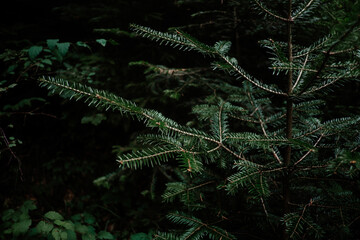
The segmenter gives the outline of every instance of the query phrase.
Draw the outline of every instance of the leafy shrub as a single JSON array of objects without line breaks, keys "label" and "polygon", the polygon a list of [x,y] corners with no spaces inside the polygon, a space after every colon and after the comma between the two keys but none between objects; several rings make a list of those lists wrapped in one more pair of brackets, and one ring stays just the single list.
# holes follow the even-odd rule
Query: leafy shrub
[{"label": "leafy shrub", "polygon": [[81,239],[84,240],[107,239],[115,239],[115,237],[110,233],[104,230],[96,231],[97,225],[96,219],[89,213],[76,214],[69,219],[65,219],[60,213],[53,211],[46,212],[41,218],[41,220],[32,218],[29,212],[37,208],[34,202],[30,200],[24,202],[20,208],[16,209],[9,209],[4,211],[2,215],[2,220],[3,222],[1,226],[2,232],[1,238],[7,238],[12,235],[12,239],[38,239],[71,240]]}]

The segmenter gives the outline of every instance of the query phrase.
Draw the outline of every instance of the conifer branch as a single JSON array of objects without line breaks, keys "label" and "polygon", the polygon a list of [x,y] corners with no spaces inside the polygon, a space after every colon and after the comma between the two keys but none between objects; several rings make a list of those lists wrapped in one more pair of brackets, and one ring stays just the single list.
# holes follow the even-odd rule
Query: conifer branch
[{"label": "conifer branch", "polygon": [[180,186],[176,185],[178,183],[171,183],[167,184],[167,188],[166,192],[162,195],[163,200],[166,201],[172,201],[175,197],[180,195],[184,193],[189,193],[189,192],[205,186],[215,183],[215,181],[209,181],[204,183],[203,183],[187,188],[189,187],[184,186],[178,187]]},{"label": "conifer branch", "polygon": [[222,137],[223,133],[222,124],[222,112],[223,104],[221,104],[219,108],[218,118],[219,126],[219,141],[221,144],[223,140]]},{"label": "conifer branch", "polygon": [[[315,86],[310,89],[309,90],[302,93],[303,95],[307,95],[318,91],[329,86],[334,84],[345,77],[346,77],[347,73],[347,72],[339,76],[332,78],[333,77],[327,79],[333,79],[330,81],[325,81],[320,84],[320,86]],[[350,69],[350,72],[355,69],[355,67]]]},{"label": "conifer branch", "polygon": [[306,207],[304,207],[302,212],[298,219],[294,228],[290,236],[291,239],[293,237],[295,233],[300,236],[299,233],[296,232],[297,229],[300,223],[300,222],[303,218],[303,216],[307,207],[307,205],[304,206]]},{"label": "conifer branch", "polygon": [[275,14],[266,8],[260,1],[256,0],[254,0],[257,5],[266,13],[275,18],[286,22],[291,21],[293,20],[286,18],[280,16],[276,14]]},{"label": "conifer branch", "polygon": [[[265,137],[268,138],[268,136],[267,132],[265,128],[266,128],[266,122],[263,118],[262,114],[258,113],[257,113],[260,125],[262,130]],[[272,150],[273,155],[278,162],[278,163],[282,164],[282,160],[281,159],[278,155],[274,148],[275,147],[270,146],[271,152]],[[259,107],[256,105],[254,100],[250,92],[248,90],[247,95],[249,100],[252,106],[256,109]]]},{"label": "conifer branch", "polygon": [[48,79],[40,78],[39,80],[42,84],[42,86],[47,86],[51,90],[58,92],[60,94],[67,94],[70,99],[74,97],[79,100],[85,96],[88,98],[84,101],[89,103],[89,105],[94,105],[100,108],[118,110],[122,113],[126,113],[136,117],[140,120],[144,120],[149,126],[158,128],[161,130],[166,130],[166,129],[192,137],[202,139],[219,144],[219,141],[212,138],[205,133],[192,128],[184,127],[171,120],[164,117],[159,113],[153,110],[144,109],[139,107],[134,103],[130,101],[117,96],[108,92],[90,88],[79,83],[71,83],[61,79],[49,78]]},{"label": "conifer branch", "polygon": [[221,143],[220,142],[220,146],[225,150],[237,158],[242,160],[247,161],[245,157],[241,155],[236,153]]},{"label": "conifer branch", "polygon": [[267,85],[265,85],[258,80],[250,76],[239,66],[231,61],[227,56],[221,55],[219,56],[236,71],[236,73],[259,88],[271,93],[279,95],[287,96],[285,95],[287,94],[275,88],[273,88]]},{"label": "conifer branch", "polygon": [[140,169],[143,164],[154,166],[154,162],[155,163],[159,164],[160,161],[167,161],[167,157],[172,155],[173,153],[177,153],[182,151],[178,149],[171,150],[173,149],[167,150],[168,149],[162,147],[158,147],[153,149],[143,150],[140,152],[136,152],[129,154],[119,155],[118,158],[117,162],[124,166],[136,169],[139,167]]},{"label": "conifer branch", "polygon": [[[304,155],[296,162],[294,163],[294,167],[295,166],[305,159],[311,152],[315,152],[314,151],[313,149],[309,149],[311,150],[307,150],[309,151]],[[323,136],[322,134],[318,139],[313,146],[314,149],[318,144],[322,138]]]},{"label": "conifer branch", "polygon": [[[306,85],[304,86],[302,91],[298,94],[300,95],[306,92],[306,91],[310,86],[316,78],[318,78],[324,69],[328,60],[329,60],[332,50],[334,49],[350,35],[360,22],[360,16],[358,16],[358,18],[356,22],[352,25],[350,27],[341,37],[330,46],[326,52],[323,60],[313,77],[312,80],[308,81]],[[309,91],[311,92],[307,92],[307,94],[312,92],[314,91]],[[319,90],[324,87],[322,87],[317,90]]]},{"label": "conifer branch", "polygon": [[[259,196],[264,212],[266,217],[269,218],[269,216],[265,203],[264,199],[261,195],[263,194],[259,193],[260,194],[260,198]],[[255,184],[251,182],[251,183],[254,188],[255,190],[256,188]],[[262,179],[262,177],[259,178]]]},{"label": "conifer branch", "polygon": [[297,79],[292,88],[292,91],[294,91],[300,80],[304,69],[306,65],[308,60],[309,54],[307,54],[304,61],[303,66],[298,75]]},{"label": "conifer branch", "polygon": [[235,72],[256,86],[268,92],[280,95],[287,95],[281,91],[277,89],[262,83],[258,80],[252,77],[248,74],[225,54],[229,49],[229,44],[225,44],[221,41],[215,44],[215,48],[202,43],[189,35],[179,30],[176,30],[176,34],[172,34],[159,32],[146,27],[140,26],[135,24],[131,24],[130,27],[137,33],[141,36],[149,38],[156,41],[162,40],[169,44],[175,48],[181,46],[187,50],[196,50],[204,54],[212,56],[217,56],[224,60],[227,64],[231,66]]},{"label": "conifer branch", "polygon": [[[207,233],[212,235],[214,239],[215,235],[217,239],[226,239],[231,240],[236,239],[232,235],[223,230],[208,224],[206,224],[199,220],[193,217],[190,217],[184,214],[181,214],[177,212],[168,215],[169,219],[176,223],[185,224],[192,227],[192,232],[191,230],[190,234],[194,234],[194,232],[201,231],[202,228],[206,230]],[[188,236],[182,236],[183,238],[181,239],[188,239]]]},{"label": "conifer branch", "polygon": [[314,69],[302,68],[304,67],[299,68],[301,67],[284,66],[274,66],[273,69],[276,70],[300,70],[302,73],[303,71],[310,72],[316,72],[318,71]]},{"label": "conifer branch", "polygon": [[293,20],[294,20],[300,16],[311,6],[314,1],[315,0],[311,0],[299,11],[298,11],[293,18]]}]

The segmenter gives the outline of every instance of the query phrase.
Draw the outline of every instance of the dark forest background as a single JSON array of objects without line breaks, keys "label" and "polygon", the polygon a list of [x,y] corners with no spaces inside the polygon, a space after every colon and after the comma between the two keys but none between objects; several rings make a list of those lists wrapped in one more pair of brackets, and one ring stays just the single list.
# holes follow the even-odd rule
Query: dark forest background
[{"label": "dark forest background", "polygon": [[[260,47],[258,41],[267,38],[281,38],[278,28],[270,19],[264,22],[248,1],[174,1],[168,0],[146,1],[99,0],[75,1],[36,1],[12,0],[0,9],[0,156],[0,194],[1,212],[10,209],[16,209],[27,200],[33,200],[38,208],[30,214],[35,225],[45,212],[55,211],[68,218],[77,214],[90,214],[95,220],[91,224],[97,229],[109,232],[118,239],[147,239],[148,233],[158,230],[168,208],[161,203],[160,196],[164,188],[163,182],[166,176],[160,174],[154,183],[157,169],[146,168],[139,171],[119,170],[116,161],[116,153],[138,148],[134,140],[137,134],[147,131],[141,124],[111,112],[99,112],[94,108],[50,94],[38,85],[37,78],[41,76],[58,76],[88,84],[101,89],[109,90],[142,106],[155,109],[182,123],[188,122],[191,103],[202,96],[190,86],[178,96],[170,93],[174,83],[166,79],[156,81],[144,74],[149,63],[174,67],[208,67],[208,62],[199,54],[178,51],[137,37],[129,30],[129,23],[135,23],[163,31],[177,26],[210,45],[219,40],[233,41],[232,54],[246,70],[261,78],[272,78],[272,72],[268,70],[266,50]],[[323,110],[330,119],[344,113],[359,113],[359,84],[345,85],[339,90],[342,98],[329,98],[326,106]],[[336,17],[352,9],[346,9],[346,1],[341,5],[333,5],[338,14],[332,20],[325,13],[316,24],[325,32],[338,21]],[[307,34],[320,37],[324,32],[309,30]],[[65,43],[53,50],[52,43]],[[308,36],[296,36],[305,43]],[[3,238],[9,235],[0,234]]]}]

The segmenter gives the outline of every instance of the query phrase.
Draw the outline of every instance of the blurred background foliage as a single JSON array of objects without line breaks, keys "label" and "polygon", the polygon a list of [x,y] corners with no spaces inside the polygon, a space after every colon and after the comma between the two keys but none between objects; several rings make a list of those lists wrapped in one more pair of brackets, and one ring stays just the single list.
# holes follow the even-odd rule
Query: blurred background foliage
[{"label": "blurred background foliage", "polygon": [[[264,21],[250,1],[240,0],[188,0],[129,1],[117,0],[35,1],[15,0],[0,9],[0,158],[1,212],[10,210],[20,211],[25,201],[32,200],[35,205],[30,214],[33,224],[39,224],[48,211],[56,211],[67,219],[77,214],[87,213],[97,219],[90,224],[97,232],[104,231],[119,239],[150,239],[148,234],[156,230],[166,210],[159,199],[164,186],[159,183],[155,189],[155,181],[162,183],[167,179],[166,170],[159,168],[136,171],[117,171],[115,154],[136,148],[135,134],[146,131],[140,124],[110,112],[101,113],[80,103],[69,103],[66,99],[48,94],[46,90],[39,88],[36,79],[43,75],[59,77],[88,84],[97,88],[109,90],[144,107],[153,108],[185,124],[189,118],[188,113],[192,103],[201,101],[202,92],[215,91],[203,82],[194,81],[194,73],[198,73],[205,77],[208,70],[208,62],[195,53],[185,53],[135,37],[129,30],[129,23],[135,23],[163,31],[180,28],[210,45],[219,40],[230,40],[233,44],[231,53],[247,71],[254,73],[256,77],[272,79],[271,70],[267,69],[268,63],[266,50],[260,47],[259,41],[268,38],[281,39],[283,27],[268,19]],[[325,31],[315,31],[300,29],[299,44],[308,44],[308,36],[320,37],[331,29],[344,28],[360,10],[353,7],[353,1],[334,1],[319,8],[317,18],[308,19]],[[354,93],[359,92],[359,84],[342,88],[343,98],[330,99],[324,110],[332,117],[338,114],[338,109],[350,113],[359,113],[359,98],[355,98]],[[2,231],[7,229],[10,219],[3,218]],[[1,238],[18,237],[9,232],[0,234]],[[282,0],[272,7],[282,9]],[[192,68],[188,70],[181,70],[186,67]]]}]

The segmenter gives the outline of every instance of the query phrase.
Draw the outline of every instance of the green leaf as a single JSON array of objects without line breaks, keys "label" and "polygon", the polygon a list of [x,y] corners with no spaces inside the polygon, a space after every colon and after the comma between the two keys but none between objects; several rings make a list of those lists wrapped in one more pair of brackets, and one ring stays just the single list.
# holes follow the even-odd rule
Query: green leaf
[{"label": "green leaf", "polygon": [[82,215],[80,214],[76,214],[72,216],[71,219],[75,222],[80,222],[82,218]]},{"label": "green leaf", "polygon": [[65,229],[74,231],[75,229],[74,223],[69,220],[67,221],[65,221],[63,225],[62,225]]},{"label": "green leaf", "polygon": [[[36,205],[35,205],[34,201],[30,200],[28,200],[23,203],[23,207],[29,210],[33,210],[37,209]],[[44,99],[40,98],[34,98],[31,100],[38,100],[45,101]]]},{"label": "green leaf", "polygon": [[7,209],[9,210],[5,210],[2,215],[2,221],[5,221],[3,222],[10,220],[15,212],[13,209]]},{"label": "green leaf", "polygon": [[95,217],[88,213],[84,213],[84,219],[85,223],[89,224],[91,225],[95,223],[96,221]]},{"label": "green leaf", "polygon": [[49,219],[54,220],[63,220],[63,216],[60,214],[54,211],[50,211],[48,212],[44,215],[44,216]]},{"label": "green leaf", "polygon": [[50,50],[54,50],[56,46],[59,41],[59,39],[48,39],[47,42],[47,44]]},{"label": "green leaf", "polygon": [[27,232],[32,222],[32,220],[30,219],[26,219],[12,225],[12,231],[14,236],[18,236],[23,234]]},{"label": "green leaf", "polygon": [[70,221],[66,221],[56,220],[53,222],[57,225],[69,230],[74,230],[74,224]]},{"label": "green leaf", "polygon": [[67,234],[67,239],[70,240],[76,240],[77,239],[75,231],[71,230],[66,230]]},{"label": "green leaf", "polygon": [[82,236],[82,240],[95,240],[96,238],[95,234],[91,233],[87,233],[83,235]]},{"label": "green leaf", "polygon": [[6,72],[10,74],[13,74],[15,69],[16,69],[18,65],[16,64],[12,64],[14,65],[10,65],[7,70]]},{"label": "green leaf", "polygon": [[61,230],[60,235],[61,240],[67,240],[68,239],[68,235],[66,231],[62,231]]},{"label": "green leaf", "polygon": [[79,223],[75,223],[75,231],[81,234],[84,234],[88,232],[88,227],[85,225],[83,225]]},{"label": "green leaf", "polygon": [[110,233],[106,231],[100,231],[97,236],[99,240],[100,239],[108,239],[110,240],[115,239],[113,235]]},{"label": "green leaf", "polygon": [[85,116],[81,119],[81,123],[84,124],[85,124],[89,123],[94,125],[97,126],[104,120],[108,119],[107,118],[104,114],[100,113],[90,116]]},{"label": "green leaf", "polygon": [[52,65],[52,61],[49,59],[44,59],[40,61],[45,64]]},{"label": "green leaf", "polygon": [[151,240],[148,236],[147,234],[143,233],[135,233],[137,234],[133,234],[130,236],[130,240]]},{"label": "green leaf", "polygon": [[61,56],[64,57],[67,53],[70,46],[70,43],[68,42],[64,42],[66,43],[58,43],[56,44],[58,49]]},{"label": "green leaf", "polygon": [[77,41],[79,42],[76,42],[76,45],[81,47],[85,47],[86,48],[91,49],[89,45],[81,41]]},{"label": "green leaf", "polygon": [[116,46],[120,45],[118,42],[112,39],[108,39],[110,40],[108,41],[111,45]]},{"label": "green leaf", "polygon": [[43,49],[43,47],[41,46],[33,46],[29,48],[28,53],[31,60],[33,60],[40,54]]},{"label": "green leaf", "polygon": [[95,41],[104,47],[106,46],[107,40],[105,39],[98,39]]},{"label": "green leaf", "polygon": [[45,222],[46,221],[41,221],[37,224],[36,229],[37,227],[38,231],[44,234],[48,234],[53,228],[54,227],[53,224]]},{"label": "green leaf", "polygon": [[60,240],[61,238],[60,234],[60,230],[57,228],[53,229],[53,230],[51,234],[55,240]]}]

